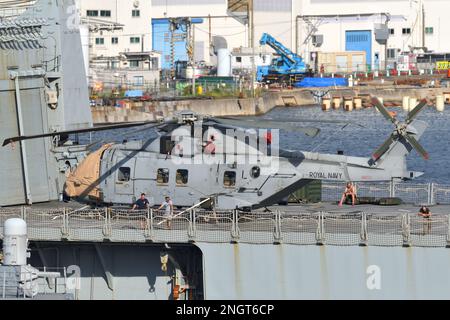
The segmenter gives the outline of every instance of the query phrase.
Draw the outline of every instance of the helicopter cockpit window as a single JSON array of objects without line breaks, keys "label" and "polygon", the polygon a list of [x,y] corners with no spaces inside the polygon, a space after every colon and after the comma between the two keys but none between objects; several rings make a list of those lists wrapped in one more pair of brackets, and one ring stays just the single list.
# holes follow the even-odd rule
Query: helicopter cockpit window
[{"label": "helicopter cockpit window", "polygon": [[225,171],[224,176],[224,186],[229,187],[235,186],[236,182],[236,172],[234,171]]},{"label": "helicopter cockpit window", "polygon": [[157,172],[157,181],[158,183],[167,184],[169,181],[169,169],[163,168],[159,168]]},{"label": "helicopter cockpit window", "polygon": [[176,184],[179,185],[186,185],[188,182],[188,170],[182,169],[178,169],[176,173]]},{"label": "helicopter cockpit window", "polygon": [[118,171],[118,181],[121,182],[125,182],[130,181],[130,177],[131,169],[128,167],[120,167]]},{"label": "helicopter cockpit window", "polygon": [[256,179],[257,178],[260,176],[260,167],[256,166],[254,168],[253,166],[250,173],[251,175],[251,177]]}]

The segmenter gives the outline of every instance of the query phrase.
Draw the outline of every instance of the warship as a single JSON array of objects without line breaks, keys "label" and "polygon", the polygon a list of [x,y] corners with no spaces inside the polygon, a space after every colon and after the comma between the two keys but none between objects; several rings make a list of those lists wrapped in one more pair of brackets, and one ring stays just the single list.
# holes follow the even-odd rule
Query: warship
[{"label": "warship", "polygon": [[[68,133],[92,127],[76,8],[74,1],[39,0],[13,11],[4,12],[0,20],[0,81],[1,85],[0,138],[20,137],[0,149],[1,172],[4,182],[0,187],[0,236],[3,248],[2,263],[0,267],[0,297],[4,299],[167,299],[178,300],[233,299],[450,299],[449,251],[450,243],[450,186],[427,183],[405,183],[398,179],[413,178],[421,173],[406,171],[405,156],[414,148],[427,156],[417,141],[427,125],[419,120],[401,124],[382,113],[396,125],[394,132],[369,161],[341,155],[326,157],[316,154],[279,153],[286,159],[285,166],[306,164],[307,174],[303,182],[316,182],[320,187],[320,202],[282,206],[275,203],[286,195],[282,191],[298,180],[290,174],[282,177],[288,183],[272,182],[271,190],[239,187],[230,197],[219,190],[202,191],[182,190],[183,206],[171,217],[169,229],[167,215],[151,207],[135,211],[119,206],[93,206],[84,202],[61,202],[66,181],[72,181],[74,187],[82,187],[81,196],[92,192],[98,199],[111,202],[120,194],[119,204],[127,202],[137,192],[130,182],[135,180],[139,190],[143,189],[142,181],[120,166],[131,160],[129,155],[142,150],[143,168],[147,168],[153,146],[146,149],[138,142],[100,149],[98,153],[108,150],[105,162],[94,161],[92,167],[98,173],[117,168],[117,180],[102,180],[102,189],[87,189],[82,177],[73,175],[91,155],[89,147],[71,142]],[[345,186],[345,180],[374,172],[374,178],[356,182],[360,204],[350,207],[338,207],[337,203]],[[432,206],[433,216],[427,219],[417,215],[417,204]],[[253,177],[239,177],[251,182],[264,174],[253,166],[246,169]],[[214,123],[234,127],[238,125],[235,119],[209,119]],[[194,122],[190,114],[176,122],[179,127]],[[270,201],[255,201],[269,192],[278,194]],[[215,173],[206,170],[195,176],[217,179]],[[143,177],[165,184],[166,175],[161,170],[161,177]],[[158,167],[170,156],[160,151]],[[227,175],[228,187],[234,187],[235,176]],[[87,186],[100,178],[89,174]],[[163,185],[160,198],[173,188]],[[402,205],[390,206],[392,199],[404,201]],[[172,177],[174,183],[186,181],[182,176]],[[235,163],[227,164],[229,170],[236,170]],[[109,190],[109,194],[101,195],[102,190]],[[23,139],[27,137],[42,136],[36,139]],[[155,141],[148,140],[146,147]]]}]

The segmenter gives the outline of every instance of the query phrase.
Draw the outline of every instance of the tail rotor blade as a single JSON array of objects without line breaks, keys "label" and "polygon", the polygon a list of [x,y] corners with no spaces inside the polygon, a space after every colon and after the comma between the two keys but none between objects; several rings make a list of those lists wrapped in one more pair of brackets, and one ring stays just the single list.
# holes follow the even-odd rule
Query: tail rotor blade
[{"label": "tail rotor blade", "polygon": [[426,160],[430,159],[429,158],[429,154],[428,153],[413,136],[409,134],[407,134],[403,136],[405,137],[405,138],[418,153]]},{"label": "tail rotor blade", "polygon": [[410,111],[407,117],[406,121],[408,124],[412,122],[412,121],[421,111],[427,104],[427,100],[425,99],[424,99],[420,101],[420,102],[414,109]]},{"label": "tail rotor blade", "polygon": [[373,161],[376,161],[383,156],[383,154],[389,150],[390,146],[394,141],[394,137],[392,134],[377,150],[373,153],[372,158]]},{"label": "tail rotor blade", "polygon": [[395,119],[384,106],[377,97],[373,97],[371,101],[380,112],[385,118],[393,123],[395,123]]}]

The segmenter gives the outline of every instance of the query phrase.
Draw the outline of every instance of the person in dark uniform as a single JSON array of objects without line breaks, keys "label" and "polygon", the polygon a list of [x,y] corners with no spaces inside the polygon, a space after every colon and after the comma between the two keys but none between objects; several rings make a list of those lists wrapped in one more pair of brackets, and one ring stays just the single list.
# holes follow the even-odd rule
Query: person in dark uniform
[{"label": "person in dark uniform", "polygon": [[419,213],[418,215],[424,218],[423,221],[423,235],[432,233],[431,232],[431,212],[429,208],[425,206],[422,206],[419,211]]},{"label": "person in dark uniform", "polygon": [[148,208],[149,204],[148,198],[147,200],[145,196],[145,193],[141,193],[141,195],[139,199],[137,200],[133,206],[132,210],[136,210],[136,209],[140,210],[144,210]]}]

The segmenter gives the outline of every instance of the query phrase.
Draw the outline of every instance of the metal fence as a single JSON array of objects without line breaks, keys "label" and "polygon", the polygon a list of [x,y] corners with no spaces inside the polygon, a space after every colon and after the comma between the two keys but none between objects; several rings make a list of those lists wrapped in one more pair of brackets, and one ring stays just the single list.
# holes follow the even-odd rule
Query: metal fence
[{"label": "metal fence", "polygon": [[374,246],[402,246],[445,247],[450,245],[449,214],[436,214],[429,218],[425,218],[409,213],[394,214],[378,213],[336,213],[316,212],[312,213],[300,212],[274,212],[268,213],[260,212],[246,213],[235,210],[224,212],[193,210],[167,217],[152,209],[132,212],[108,208],[91,210],[75,211],[64,209],[48,211],[25,207],[16,209],[0,210],[0,231],[9,217],[22,217],[27,222],[29,239],[39,241],[57,240],[72,241],[95,241],[176,243],[199,242],[224,243],[236,242],[258,244],[283,243],[301,245],[320,245],[351,246],[355,245]]},{"label": "metal fence", "polygon": [[[450,204],[450,185],[444,185],[433,183],[414,183],[392,182],[358,182],[354,184],[356,188],[358,197],[365,197],[384,198],[393,197],[400,198],[405,204],[424,205]],[[322,194],[321,192],[322,201],[329,202],[335,202],[339,201],[343,191],[345,188],[345,182],[331,182],[327,181],[322,183]]]},{"label": "metal fence", "polygon": [[25,267],[25,268],[10,266],[3,266],[0,270],[0,300],[5,299],[34,299],[39,295],[42,300],[45,296],[56,295],[60,295],[65,294],[68,299],[70,294],[74,295],[78,300],[79,290],[78,278],[72,278],[68,277],[67,268],[63,267],[59,268],[42,268],[38,269]]}]

